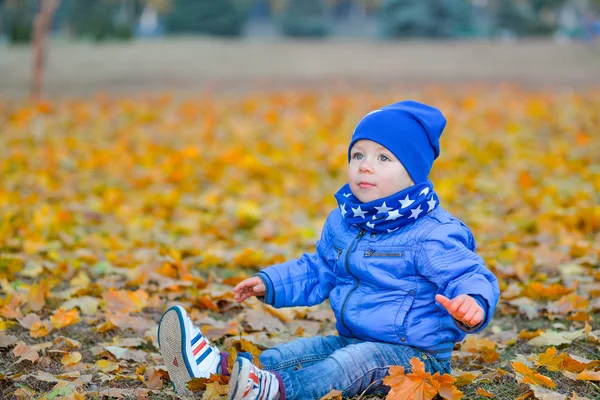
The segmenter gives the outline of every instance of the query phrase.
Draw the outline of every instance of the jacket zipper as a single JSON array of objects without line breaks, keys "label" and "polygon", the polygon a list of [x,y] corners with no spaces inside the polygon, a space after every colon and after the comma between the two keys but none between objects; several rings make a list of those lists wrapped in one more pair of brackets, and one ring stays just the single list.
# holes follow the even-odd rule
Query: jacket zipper
[{"label": "jacket zipper", "polygon": [[336,261],[339,259],[342,253],[342,250],[341,250],[334,246],[334,248],[337,252]]},{"label": "jacket zipper", "polygon": [[345,261],[346,272],[355,278],[355,285],[353,289],[349,292],[346,298],[343,303],[340,315],[341,317],[341,321],[344,326],[349,332],[353,334],[348,326],[345,321],[344,314],[347,303],[351,295],[355,292],[359,285],[360,281],[357,277],[353,276],[350,271],[348,261],[350,252],[355,248],[362,237],[366,232],[363,228],[359,233],[350,246],[347,251]]},{"label": "jacket zipper", "polygon": [[403,255],[403,253],[378,253],[371,249],[371,250],[366,251],[364,254],[365,257],[402,257]]}]

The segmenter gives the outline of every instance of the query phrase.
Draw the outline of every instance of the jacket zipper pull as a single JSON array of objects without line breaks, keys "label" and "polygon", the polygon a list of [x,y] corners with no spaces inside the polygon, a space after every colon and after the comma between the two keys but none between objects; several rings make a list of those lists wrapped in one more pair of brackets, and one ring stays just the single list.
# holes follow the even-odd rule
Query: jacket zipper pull
[{"label": "jacket zipper pull", "polygon": [[356,250],[358,243],[362,237],[366,232],[364,229],[360,231],[356,239],[353,248],[349,251],[353,251]]}]

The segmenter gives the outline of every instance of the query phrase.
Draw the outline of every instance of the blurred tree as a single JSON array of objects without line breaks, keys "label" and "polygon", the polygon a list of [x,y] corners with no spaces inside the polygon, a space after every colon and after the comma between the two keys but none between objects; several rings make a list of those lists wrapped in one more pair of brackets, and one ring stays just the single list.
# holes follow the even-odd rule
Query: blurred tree
[{"label": "blurred tree", "polygon": [[68,23],[72,34],[77,37],[86,37],[91,38],[96,41],[102,41],[111,38],[126,40],[132,38],[134,30],[136,15],[136,0],[98,0],[92,1],[70,0],[65,0],[67,4]]},{"label": "blurred tree", "polygon": [[6,30],[8,39],[11,43],[27,43],[31,41],[35,6],[35,0],[6,0],[4,7],[4,12],[2,16],[3,20],[2,25],[6,26]]},{"label": "blurred tree", "polygon": [[47,38],[51,25],[53,17],[60,3],[60,0],[39,0],[37,13],[34,20],[33,33],[33,64],[34,62],[32,88],[31,92],[32,98],[37,99],[41,97],[42,88],[43,72],[45,64],[46,54]]},{"label": "blurred tree", "polygon": [[326,15],[326,3],[322,0],[288,0],[283,10],[281,18],[281,23],[282,33],[287,36],[306,37],[323,37],[329,34]]},{"label": "blurred tree", "polygon": [[383,0],[379,10],[380,30],[381,35],[386,38],[407,37],[444,37],[463,36],[472,31],[473,19],[470,3],[465,0]]},{"label": "blurred tree", "polygon": [[221,36],[238,36],[242,34],[245,22],[245,17],[234,1],[230,0],[171,0],[170,9],[165,19],[166,27],[168,31],[178,33],[182,32],[195,33],[202,33]]}]

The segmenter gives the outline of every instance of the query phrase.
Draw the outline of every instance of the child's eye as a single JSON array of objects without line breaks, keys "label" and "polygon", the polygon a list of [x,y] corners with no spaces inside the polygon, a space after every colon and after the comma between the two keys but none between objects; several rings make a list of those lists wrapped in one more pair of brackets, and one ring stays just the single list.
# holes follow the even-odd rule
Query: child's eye
[{"label": "child's eye", "polygon": [[386,161],[391,160],[386,156],[384,155],[380,155],[380,160],[382,161]]},{"label": "child's eye", "polygon": [[355,153],[353,156],[354,159],[361,160],[363,157],[364,156],[360,153]]}]

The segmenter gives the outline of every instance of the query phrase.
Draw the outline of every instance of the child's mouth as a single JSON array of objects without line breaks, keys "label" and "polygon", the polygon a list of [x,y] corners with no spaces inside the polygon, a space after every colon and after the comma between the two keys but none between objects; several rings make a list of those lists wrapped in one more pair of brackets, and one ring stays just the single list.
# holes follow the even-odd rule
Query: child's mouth
[{"label": "child's mouth", "polygon": [[362,182],[357,185],[361,188],[369,188],[375,186],[375,185],[369,183],[363,182]]}]

